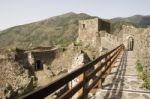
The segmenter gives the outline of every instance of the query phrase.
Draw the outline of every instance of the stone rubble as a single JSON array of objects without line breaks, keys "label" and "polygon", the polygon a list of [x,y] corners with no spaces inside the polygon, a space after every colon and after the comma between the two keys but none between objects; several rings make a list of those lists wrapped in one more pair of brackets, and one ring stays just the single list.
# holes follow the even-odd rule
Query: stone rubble
[{"label": "stone rubble", "polygon": [[26,93],[34,89],[32,88],[34,87],[30,87],[34,85],[33,84],[31,80],[33,78],[29,75],[30,71],[29,70],[24,68],[23,65],[22,65],[15,61],[15,53],[14,53],[10,51],[2,51],[2,49],[0,53],[2,57],[0,57],[0,72],[1,70],[0,75],[0,97],[3,98],[1,97],[6,97],[7,99],[11,99],[24,93]]}]

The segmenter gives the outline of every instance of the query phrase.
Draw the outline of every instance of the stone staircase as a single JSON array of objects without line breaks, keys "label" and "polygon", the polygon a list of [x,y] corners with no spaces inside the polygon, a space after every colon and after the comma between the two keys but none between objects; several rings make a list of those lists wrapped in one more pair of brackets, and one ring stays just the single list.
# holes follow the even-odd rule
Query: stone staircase
[{"label": "stone staircase", "polygon": [[142,80],[138,78],[138,74],[136,70],[136,60],[132,51],[125,51],[125,52],[121,54],[119,58],[115,64],[111,72],[106,78],[106,79],[103,84],[103,88],[102,89],[98,89],[96,93],[92,98],[93,99],[150,99],[150,91],[145,89],[142,87],[143,83],[143,81]]}]

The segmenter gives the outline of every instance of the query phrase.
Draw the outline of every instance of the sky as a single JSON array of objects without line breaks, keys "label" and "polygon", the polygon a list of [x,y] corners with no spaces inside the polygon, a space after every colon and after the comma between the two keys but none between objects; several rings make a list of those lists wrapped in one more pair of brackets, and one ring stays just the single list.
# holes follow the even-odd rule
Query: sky
[{"label": "sky", "polygon": [[23,24],[29,23],[45,19],[50,17],[59,15],[70,12],[81,13],[86,13],[93,16],[98,16],[102,18],[109,19],[116,17],[128,17],[134,15],[150,15],[150,0],[0,0],[0,30],[3,30],[10,27]]}]

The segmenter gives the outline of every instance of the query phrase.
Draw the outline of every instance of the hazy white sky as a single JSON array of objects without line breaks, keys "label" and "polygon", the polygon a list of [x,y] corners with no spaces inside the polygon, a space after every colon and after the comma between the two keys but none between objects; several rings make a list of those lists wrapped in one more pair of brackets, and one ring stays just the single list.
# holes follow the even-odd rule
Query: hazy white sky
[{"label": "hazy white sky", "polygon": [[95,16],[98,16],[102,18],[106,18],[123,17],[131,16],[136,14],[145,15],[150,15],[150,0],[0,0],[0,30],[2,30],[12,26],[28,23],[44,19],[49,17],[58,15],[63,14],[68,12],[85,13]]}]

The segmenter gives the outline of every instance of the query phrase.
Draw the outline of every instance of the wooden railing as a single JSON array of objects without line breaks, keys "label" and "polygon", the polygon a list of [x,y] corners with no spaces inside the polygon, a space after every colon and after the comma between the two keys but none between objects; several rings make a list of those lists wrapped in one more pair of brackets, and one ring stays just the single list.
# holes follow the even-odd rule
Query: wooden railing
[{"label": "wooden railing", "polygon": [[[58,79],[52,82],[46,86],[42,88],[35,90],[23,96],[19,97],[19,99],[39,99],[44,98],[49,95],[53,93],[59,89],[66,85],[68,86],[71,81],[80,76],[82,77],[82,81],[81,79],[74,87],[70,88],[62,93],[56,98],[59,99],[68,99],[75,95],[75,94],[79,93],[77,99],[85,99],[90,91],[94,88],[97,87],[102,87],[102,83],[104,80],[107,74],[110,73],[112,67],[115,61],[118,57],[118,56],[124,49],[124,45],[121,45],[119,46],[107,53],[103,55],[91,62],[73,71]],[[92,69],[93,68],[95,69]],[[87,72],[88,71],[90,72]]]}]

